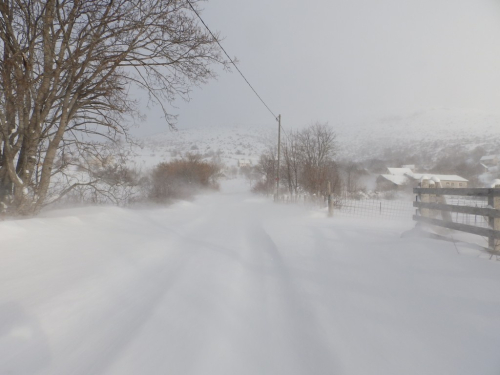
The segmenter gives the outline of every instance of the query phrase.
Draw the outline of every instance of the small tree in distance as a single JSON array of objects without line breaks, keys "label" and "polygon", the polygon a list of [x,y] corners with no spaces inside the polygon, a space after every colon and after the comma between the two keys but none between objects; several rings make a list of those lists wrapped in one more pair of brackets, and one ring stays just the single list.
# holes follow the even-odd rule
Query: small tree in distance
[{"label": "small tree in distance", "polygon": [[[283,139],[282,144],[281,164],[279,173],[282,188],[286,188],[291,195],[305,192],[312,194],[326,192],[327,183],[331,182],[333,191],[340,186],[340,179],[337,166],[334,160],[336,149],[336,134],[328,124],[315,123],[300,131],[291,132]],[[277,150],[273,148],[262,154],[259,163],[259,169],[262,177],[253,190],[259,192],[271,193],[276,186]]]}]

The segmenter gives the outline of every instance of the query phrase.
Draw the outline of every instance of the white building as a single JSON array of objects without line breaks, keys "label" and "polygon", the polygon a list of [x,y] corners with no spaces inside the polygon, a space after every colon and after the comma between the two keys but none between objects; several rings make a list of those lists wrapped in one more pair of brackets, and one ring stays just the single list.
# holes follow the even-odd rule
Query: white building
[{"label": "white building", "polygon": [[460,176],[456,175],[431,174],[427,173],[425,174],[415,173],[409,168],[388,168],[389,174],[383,174],[378,177],[377,182],[387,186],[400,187],[411,184],[416,186],[420,180],[424,175],[429,177],[429,179],[436,178],[440,180],[442,188],[467,188],[468,180]]},{"label": "white building", "polygon": [[389,172],[390,175],[409,175],[413,174],[413,173],[412,169],[408,168],[387,168]]},{"label": "white building", "polygon": [[435,178],[439,179],[441,183],[441,187],[446,188],[467,188],[468,180],[460,176],[456,175],[451,175],[429,174],[413,174],[412,178],[415,181],[419,181],[424,176],[428,176],[430,179]]},{"label": "white building", "polygon": [[480,162],[480,163],[487,167],[494,167],[498,166],[499,162],[499,156],[497,155],[488,155],[481,157]]}]

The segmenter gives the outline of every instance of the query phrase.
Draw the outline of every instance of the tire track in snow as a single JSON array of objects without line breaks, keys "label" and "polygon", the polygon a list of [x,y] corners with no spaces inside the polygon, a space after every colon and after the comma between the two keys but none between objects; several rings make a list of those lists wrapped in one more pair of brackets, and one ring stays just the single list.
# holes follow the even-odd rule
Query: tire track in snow
[{"label": "tire track in snow", "polygon": [[[174,230],[183,238],[183,246],[189,249],[190,259],[183,273],[182,280],[177,283],[174,295],[166,304],[161,304],[158,311],[164,311],[169,306],[173,307],[169,319],[180,317],[179,306],[183,306],[189,313],[183,315],[180,326],[185,328],[185,334],[180,336],[178,330],[171,327],[166,332],[173,334],[175,339],[161,337],[161,331],[156,327],[168,325],[165,318],[155,313],[144,329],[139,341],[143,343],[134,343],[133,348],[138,348],[144,358],[149,358],[154,365],[154,373],[168,372],[187,374],[224,373],[224,369],[229,367],[236,371],[238,354],[232,350],[239,342],[238,332],[241,314],[245,313],[241,306],[239,296],[239,275],[242,269],[247,269],[248,265],[240,257],[242,235],[244,216],[235,215],[235,206],[227,203],[219,207],[211,205],[198,212],[195,221]],[[111,367],[112,374],[135,374],[142,369],[129,370],[127,364],[129,359],[124,357]],[[147,346],[149,342],[162,342],[164,348],[169,348],[170,352],[161,357],[154,353],[142,352],[142,348]],[[127,350],[124,354],[129,357],[139,353]],[[222,362],[219,358],[231,355]],[[136,366],[136,362],[132,361],[132,366]]]},{"label": "tire track in snow", "polygon": [[[106,280],[100,283],[101,288],[108,286],[111,290],[104,295],[108,298],[105,310],[94,311],[95,317],[89,316],[83,317],[88,329],[78,344],[73,343],[64,348],[63,353],[64,358],[46,374],[77,375],[104,374],[107,370],[139,333],[143,326],[177,281],[191,259],[187,251],[177,251],[175,257],[165,254],[163,261],[147,267],[138,274],[126,280]],[[174,244],[182,249],[182,239],[178,239]],[[152,246],[166,246],[164,242]]]},{"label": "tire track in snow", "polygon": [[282,326],[273,328],[283,331],[277,331],[273,338],[281,344],[286,346],[282,352],[283,360],[293,362],[293,366],[284,371],[280,370],[274,373],[301,374],[316,374],[335,373],[338,369],[334,353],[330,351],[327,342],[323,338],[322,328],[318,323],[315,316],[308,305],[306,295],[301,292],[299,287],[300,281],[288,267],[273,239],[264,228],[261,221],[254,221],[247,233],[247,239],[254,251],[263,253],[268,258],[268,262],[272,271],[265,276],[263,281],[266,285],[267,299],[266,309],[269,321],[269,329],[273,329],[271,322],[282,321]]}]

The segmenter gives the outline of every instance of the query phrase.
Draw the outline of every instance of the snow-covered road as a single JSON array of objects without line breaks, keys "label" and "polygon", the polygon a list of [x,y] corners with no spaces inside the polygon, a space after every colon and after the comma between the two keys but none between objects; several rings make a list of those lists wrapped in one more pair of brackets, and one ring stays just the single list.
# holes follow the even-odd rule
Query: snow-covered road
[{"label": "snow-covered road", "polygon": [[297,206],[283,206],[235,190],[202,196],[192,203],[182,202],[168,208],[136,210],[113,208],[88,208],[55,211],[34,219],[0,222],[0,374],[99,375],[173,374],[262,375],[266,374],[439,375],[500,374],[500,263],[457,254],[453,244],[426,239],[401,239],[401,233],[412,226],[411,222],[393,223],[324,217],[324,213]]}]

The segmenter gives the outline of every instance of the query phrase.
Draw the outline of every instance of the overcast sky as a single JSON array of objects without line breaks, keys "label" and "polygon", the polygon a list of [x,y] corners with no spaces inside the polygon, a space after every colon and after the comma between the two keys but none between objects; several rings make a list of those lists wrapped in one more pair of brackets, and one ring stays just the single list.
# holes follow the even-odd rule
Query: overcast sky
[{"label": "overcast sky", "polygon": [[[210,0],[204,4],[202,16],[210,27],[225,37],[222,43],[230,55],[239,58],[239,67],[276,114],[282,113],[284,127],[295,128],[318,120],[339,124],[439,107],[464,108],[495,112],[500,111],[500,0],[308,0]],[[237,73],[226,73],[221,71],[217,80],[194,90],[190,103],[178,102],[172,112],[179,115],[178,128],[220,125],[274,124],[272,117]],[[158,110],[151,110],[139,133],[151,134],[167,129]]]}]

